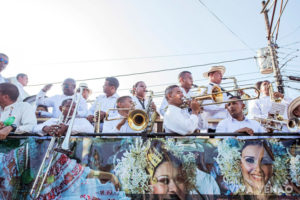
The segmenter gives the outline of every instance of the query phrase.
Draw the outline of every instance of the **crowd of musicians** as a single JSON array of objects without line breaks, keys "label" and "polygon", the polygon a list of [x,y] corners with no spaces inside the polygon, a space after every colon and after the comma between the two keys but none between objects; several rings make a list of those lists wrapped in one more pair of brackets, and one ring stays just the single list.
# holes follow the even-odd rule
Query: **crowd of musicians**
[{"label": "crowd of musicians", "polygon": [[[255,85],[259,98],[245,102],[242,96],[243,91],[237,92],[227,92],[220,86],[226,71],[225,66],[212,66],[202,75],[209,81],[204,92],[211,95],[216,87],[222,91],[222,101],[227,103],[214,104],[214,100],[205,98],[200,101],[194,97],[202,95],[194,90],[193,75],[188,71],[181,71],[178,76],[179,85],[171,85],[166,88],[163,100],[159,109],[153,101],[153,95],[149,95],[145,81],[138,81],[133,85],[132,93],[127,96],[118,96],[119,81],[114,77],[107,77],[103,86],[104,94],[97,97],[92,106],[88,108],[87,99],[91,90],[85,85],[81,85],[81,89],[76,90],[76,81],[70,77],[64,80],[62,86],[62,93],[47,98],[47,93],[51,88],[51,84],[44,86],[36,96],[34,106],[24,101],[26,93],[23,87],[27,85],[28,79],[27,74],[17,74],[15,82],[9,81],[1,76],[1,72],[9,65],[9,57],[1,52],[0,54],[0,139],[5,139],[9,133],[13,132],[17,134],[28,133],[35,133],[42,136],[47,135],[60,136],[65,134],[76,104],[73,100],[73,96],[77,95],[79,90],[81,91],[72,133],[92,133],[96,132],[109,133],[129,133],[144,132],[150,125],[150,132],[155,132],[154,121],[163,121],[163,131],[167,133],[174,133],[185,135],[197,132],[220,133],[246,133],[250,135],[254,133],[275,132],[289,132],[288,121],[300,118],[300,97],[289,98],[279,92],[275,92],[270,89],[272,84],[268,80],[257,82]],[[143,110],[147,114],[140,120],[148,122],[145,118],[149,118],[149,123],[141,129],[133,127],[129,121],[130,115],[133,110]],[[37,125],[37,118],[50,118],[46,121]],[[277,129],[269,126],[273,124],[281,126]],[[273,123],[265,123],[263,119],[268,119]],[[98,130],[94,128],[98,125]],[[244,112],[246,107],[247,113]]]}]

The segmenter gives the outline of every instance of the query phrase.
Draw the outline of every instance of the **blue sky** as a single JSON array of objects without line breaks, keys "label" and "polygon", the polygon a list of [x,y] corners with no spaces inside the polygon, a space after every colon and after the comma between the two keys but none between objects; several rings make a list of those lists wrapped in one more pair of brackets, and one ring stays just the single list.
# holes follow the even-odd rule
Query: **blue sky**
[{"label": "blue sky", "polygon": [[[59,82],[68,77],[72,77],[79,80],[148,71],[197,65],[256,56],[256,50],[267,45],[264,17],[260,12],[262,7],[260,0],[201,0],[205,5],[225,23],[221,23],[197,0],[153,0],[149,1],[141,0],[34,0],[1,0],[2,10],[0,14],[2,21],[2,27],[0,45],[0,52],[6,53],[10,58],[10,64],[2,75],[6,77],[15,76],[18,72],[28,73],[31,85],[53,82]],[[290,0],[281,19],[278,41],[280,64],[295,56],[299,56],[300,40],[300,25],[299,18],[300,2],[296,0]],[[181,70],[125,77],[120,77],[120,95],[128,94],[128,89],[137,81],[144,80],[148,86],[155,85],[162,85],[149,88],[155,91],[163,91],[166,86],[171,83],[177,83],[177,76]],[[255,59],[236,62],[224,63],[227,69],[226,76],[236,75],[240,85],[254,83],[258,80],[268,79],[273,80],[271,75],[260,75]],[[284,67],[283,75],[300,75],[299,64],[300,58],[296,57]],[[206,84],[201,74],[208,69],[209,65],[204,67],[186,68],[192,72],[197,85]],[[102,92],[103,79],[98,80],[86,81],[94,92],[92,98]],[[40,90],[42,86],[26,87],[29,93],[34,94]],[[286,94],[292,97],[299,96],[299,91],[288,89]],[[60,85],[55,85],[48,95],[60,93]],[[299,83],[285,82],[290,87],[299,88]],[[226,28],[224,24],[233,31],[235,35]],[[224,81],[225,86],[231,86]],[[277,14],[274,21],[277,22]]]}]

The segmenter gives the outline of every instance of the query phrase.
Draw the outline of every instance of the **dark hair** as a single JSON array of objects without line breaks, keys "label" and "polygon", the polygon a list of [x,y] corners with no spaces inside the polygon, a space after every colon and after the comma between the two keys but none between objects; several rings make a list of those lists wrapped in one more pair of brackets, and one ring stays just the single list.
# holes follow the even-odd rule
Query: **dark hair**
[{"label": "dark hair", "polygon": [[14,84],[8,83],[1,83],[0,86],[0,93],[4,95],[8,95],[10,99],[14,102],[16,101],[19,95],[19,93],[18,89]]},{"label": "dark hair", "polygon": [[75,79],[71,78],[68,78],[64,80],[63,83],[64,84],[66,82],[73,82],[75,85],[76,88],[76,83]]},{"label": "dark hair", "polygon": [[37,105],[37,108],[41,107],[44,108],[48,113],[48,107],[44,105]]},{"label": "dark hair", "polygon": [[263,82],[264,81],[259,81],[255,83],[255,87],[259,90],[260,90],[261,85]]},{"label": "dark hair", "polygon": [[180,86],[176,85],[170,85],[172,86],[168,86],[165,91],[165,98],[168,100],[167,96],[172,93],[173,89]]},{"label": "dark hair", "polygon": [[265,143],[261,140],[246,140],[241,150],[239,151],[242,152],[247,146],[252,145],[263,146],[263,143]]},{"label": "dark hair", "polygon": [[18,73],[16,77],[17,81],[19,78],[23,78],[24,76],[28,76],[27,75],[23,73],[19,73],[19,75]]},{"label": "dark hair", "polygon": [[264,82],[268,82],[269,84],[272,83],[268,80],[263,80],[265,81],[261,81],[261,82],[258,89],[260,90],[262,85]]},{"label": "dark hair", "polygon": [[185,74],[191,74],[191,72],[187,71],[183,71],[181,72],[180,72],[178,76],[178,80],[180,80],[180,78],[184,78]]},{"label": "dark hair", "polygon": [[140,81],[136,82],[133,86],[135,89],[140,83],[144,83],[144,81]]},{"label": "dark hair", "polygon": [[122,96],[117,99],[117,103],[123,103],[126,99],[130,98],[131,100],[131,97],[129,96]]},{"label": "dark hair", "polygon": [[72,101],[72,99],[70,98],[66,98],[68,99],[63,100],[61,104],[61,106],[65,106],[66,105],[68,101]]},{"label": "dark hair", "polygon": [[242,101],[242,98],[239,96],[231,96],[227,99],[234,99],[232,98],[238,99]]},{"label": "dark hair", "polygon": [[108,83],[110,86],[114,86],[116,90],[117,90],[119,86],[119,82],[118,79],[117,79],[114,77],[108,77],[104,80],[108,81]]}]

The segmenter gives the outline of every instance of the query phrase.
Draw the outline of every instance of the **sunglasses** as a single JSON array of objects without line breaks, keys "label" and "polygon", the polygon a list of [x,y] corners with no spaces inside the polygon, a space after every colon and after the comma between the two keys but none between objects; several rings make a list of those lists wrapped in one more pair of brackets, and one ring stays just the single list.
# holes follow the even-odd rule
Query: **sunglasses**
[{"label": "sunglasses", "polygon": [[8,60],[3,59],[5,58],[0,58],[0,62],[4,62],[4,64],[8,64]]}]

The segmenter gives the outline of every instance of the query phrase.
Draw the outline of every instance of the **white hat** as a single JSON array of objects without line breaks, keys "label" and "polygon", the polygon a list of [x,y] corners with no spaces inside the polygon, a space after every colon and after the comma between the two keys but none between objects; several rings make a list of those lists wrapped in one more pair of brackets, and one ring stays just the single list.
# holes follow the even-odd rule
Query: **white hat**
[{"label": "white hat", "polygon": [[221,75],[224,75],[225,71],[226,70],[224,66],[212,66],[208,71],[203,73],[203,76],[206,78],[208,78],[208,74],[215,71],[219,71],[223,74]]},{"label": "white hat", "polygon": [[300,104],[300,97],[298,97],[295,99],[289,104],[288,109],[288,119],[294,118],[296,117],[293,113],[293,112]]}]

